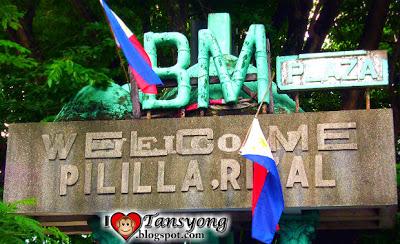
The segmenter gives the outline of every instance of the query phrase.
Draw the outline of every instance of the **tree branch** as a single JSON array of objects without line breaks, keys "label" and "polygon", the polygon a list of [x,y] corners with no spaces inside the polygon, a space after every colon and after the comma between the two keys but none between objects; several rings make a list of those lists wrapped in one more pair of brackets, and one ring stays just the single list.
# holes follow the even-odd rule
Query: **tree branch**
[{"label": "tree branch", "polygon": [[303,48],[304,40],[304,36],[307,29],[309,14],[312,7],[313,1],[311,0],[292,0],[292,8],[289,9],[289,15],[288,19],[289,21],[287,38],[285,39],[287,40],[283,48],[283,54],[285,55],[296,54],[300,52]]},{"label": "tree branch", "polygon": [[288,17],[290,5],[288,1],[289,0],[282,0],[280,1],[279,1],[278,5],[272,18],[272,25],[275,29],[279,30],[282,26],[286,18]]},{"label": "tree branch", "polygon": [[[342,0],[328,0],[330,1],[325,1],[320,12],[319,18],[315,20],[316,21],[311,20],[309,29],[308,34],[309,32],[309,36],[306,42],[303,51],[304,53],[311,52],[316,52],[320,51],[326,37],[334,23],[334,19],[335,19],[339,12],[339,7]],[[317,14],[317,8],[316,10],[313,15]],[[317,4],[321,4],[322,0]]]}]

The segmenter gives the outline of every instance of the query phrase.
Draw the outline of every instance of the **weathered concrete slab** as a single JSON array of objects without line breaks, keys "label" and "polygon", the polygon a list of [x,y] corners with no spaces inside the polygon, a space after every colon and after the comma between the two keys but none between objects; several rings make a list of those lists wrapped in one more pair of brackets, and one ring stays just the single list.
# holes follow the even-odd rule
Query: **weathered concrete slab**
[{"label": "weathered concrete slab", "polygon": [[[32,197],[37,198],[37,206],[24,208],[24,212],[36,215],[63,214],[90,214],[101,211],[110,211],[118,209],[196,209],[249,208],[251,203],[251,164],[247,164],[238,154],[238,149],[252,120],[252,116],[226,116],[128,121],[91,121],[83,122],[11,124],[8,145],[4,198],[7,202]],[[260,122],[279,162],[279,168],[287,209],[369,208],[395,206],[397,202],[392,110],[371,110],[367,111],[349,111],[293,114],[289,115],[260,115]]]}]

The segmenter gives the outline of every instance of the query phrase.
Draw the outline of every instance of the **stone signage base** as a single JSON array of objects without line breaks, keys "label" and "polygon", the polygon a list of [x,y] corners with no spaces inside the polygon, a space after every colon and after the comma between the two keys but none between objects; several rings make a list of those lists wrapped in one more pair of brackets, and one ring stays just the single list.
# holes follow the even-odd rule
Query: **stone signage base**
[{"label": "stone signage base", "polygon": [[[24,208],[20,212],[37,217],[43,222],[59,225],[67,231],[90,231],[85,221],[96,213],[120,210],[140,211],[160,209],[164,211],[221,211],[250,216],[252,185],[252,163],[245,160],[237,153],[253,117],[245,115],[170,119],[44,123],[14,124],[10,126],[5,177],[4,199],[9,202],[27,198],[36,198],[37,205]],[[385,228],[391,226],[397,202],[397,191],[392,113],[390,109],[367,110],[271,115],[260,115],[259,119],[277,162],[285,199],[285,211],[298,214],[310,210],[317,210],[320,216],[319,229],[344,228]]]}]

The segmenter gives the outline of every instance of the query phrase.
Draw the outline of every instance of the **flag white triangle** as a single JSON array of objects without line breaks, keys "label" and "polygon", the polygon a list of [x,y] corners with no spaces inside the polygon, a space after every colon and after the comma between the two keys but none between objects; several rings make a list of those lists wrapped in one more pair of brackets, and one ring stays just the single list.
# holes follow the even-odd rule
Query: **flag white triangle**
[{"label": "flag white triangle", "polygon": [[260,124],[257,118],[254,118],[251,125],[248,136],[247,137],[243,145],[240,150],[240,154],[243,155],[259,155],[266,156],[272,159],[273,159],[272,153],[269,145],[260,126]]}]

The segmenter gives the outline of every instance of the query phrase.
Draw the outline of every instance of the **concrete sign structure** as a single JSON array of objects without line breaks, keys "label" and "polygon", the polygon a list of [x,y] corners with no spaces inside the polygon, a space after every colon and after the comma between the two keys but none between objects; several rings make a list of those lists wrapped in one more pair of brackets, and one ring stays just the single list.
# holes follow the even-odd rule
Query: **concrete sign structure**
[{"label": "concrete sign structure", "polygon": [[[239,156],[238,151],[253,116],[194,117],[192,118],[125,121],[92,121],[82,122],[14,124],[10,125],[5,180],[4,198],[6,202],[35,197],[38,205],[25,207],[22,212],[30,214],[89,214],[116,209],[135,209],[139,210],[158,209],[197,209],[210,210],[247,208],[251,207],[252,165]],[[309,113],[285,115],[259,115],[260,122],[270,144],[279,168],[284,193],[286,210],[340,208],[391,207],[397,205],[397,196],[392,115],[391,110],[373,110]]]},{"label": "concrete sign structure", "polygon": [[[222,116],[203,116],[214,98],[230,109],[244,97],[242,91],[259,104],[267,101],[274,112],[274,102],[278,111],[300,111],[299,96],[296,91],[296,105],[287,94],[279,94],[278,89],[284,91],[381,86],[388,85],[387,51],[357,51],[303,54],[277,58],[277,85],[271,81],[269,46],[263,25],[252,24],[246,33],[242,48],[236,58],[231,53],[231,31],[229,14],[210,14],[207,28],[198,32],[198,63],[190,65],[190,49],[188,40],[184,35],[176,32],[157,33],[147,32],[144,36],[144,47],[152,62],[154,71],[162,78],[176,80],[176,89],[169,90],[166,97],[140,93],[141,108],[147,110],[148,119],[153,109],[178,109],[181,113],[189,105],[201,110],[200,117],[159,119],[141,120],[81,121],[53,123],[10,124],[7,145],[7,162],[5,172],[4,201],[11,202],[29,198],[36,199],[37,205],[23,206],[19,209],[21,213],[34,216],[45,226],[61,226],[68,234],[101,233],[100,222],[95,216],[119,210],[140,211],[152,210],[186,212],[207,212],[224,211],[235,216],[231,221],[250,222],[253,173],[253,163],[244,159],[238,153],[253,118],[248,115]],[[285,203],[285,213],[281,219],[280,240],[284,243],[309,240],[317,225],[319,229],[373,229],[393,226],[397,202],[397,191],[393,117],[391,109],[369,110],[369,104],[367,110],[285,114],[262,114],[258,117],[278,165]],[[158,67],[157,50],[162,44],[174,45],[177,50],[177,61],[172,67]],[[95,114],[95,120],[103,114],[93,110],[92,95],[83,98],[82,94],[93,94],[92,88],[83,88],[77,97],[82,98],[72,105],[82,111]],[[124,101],[126,90],[111,95],[110,103]],[[110,112],[112,118],[124,118],[125,108]],[[60,118],[74,110],[62,109]],[[96,91],[96,97],[103,98],[105,93]],[[251,61],[253,56],[255,61],[255,67]],[[83,119],[92,117],[79,115]],[[105,104],[100,98],[98,104]],[[87,104],[87,111],[81,107]],[[196,84],[197,90],[191,89]]]},{"label": "concrete sign structure", "polygon": [[280,90],[285,91],[290,91],[319,89],[345,88],[356,87],[383,86],[388,85],[388,72],[387,51],[367,51],[359,50],[357,51],[350,51],[302,54],[298,55],[277,57],[277,84]]}]

